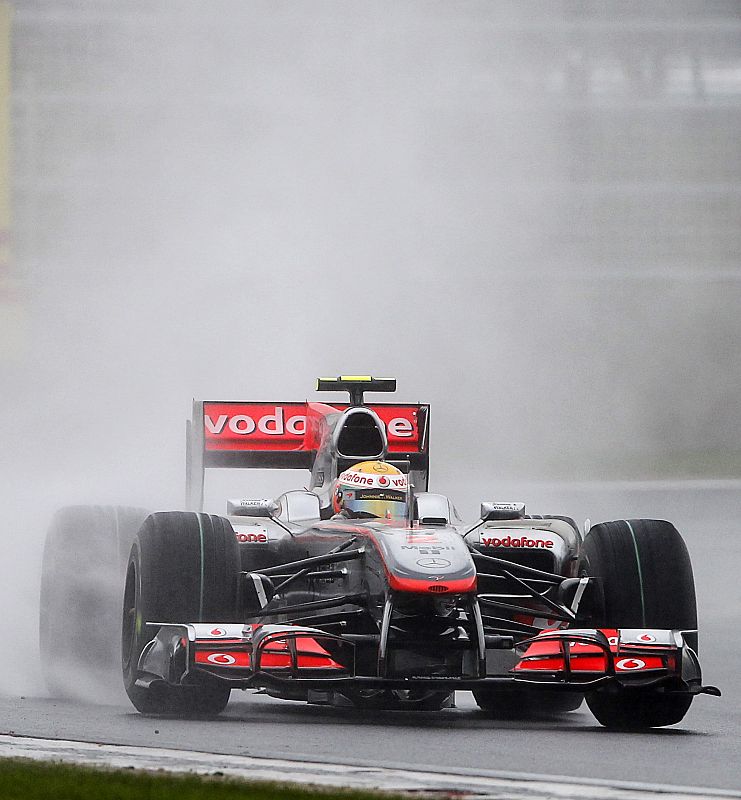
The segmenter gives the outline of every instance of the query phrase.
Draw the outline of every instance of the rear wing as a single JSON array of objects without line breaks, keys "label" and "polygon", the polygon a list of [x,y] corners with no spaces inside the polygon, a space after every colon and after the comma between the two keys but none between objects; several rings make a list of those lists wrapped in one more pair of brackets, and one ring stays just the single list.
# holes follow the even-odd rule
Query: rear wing
[{"label": "rear wing", "polygon": [[[347,403],[194,401],[192,419],[186,423],[186,504],[189,509],[200,510],[203,504],[205,470],[212,468],[312,469],[318,450],[324,444],[318,422],[352,407]],[[388,443],[388,458],[394,461],[408,461],[413,467],[427,474],[429,462],[429,404],[370,403],[365,406],[376,413],[385,426]]]}]

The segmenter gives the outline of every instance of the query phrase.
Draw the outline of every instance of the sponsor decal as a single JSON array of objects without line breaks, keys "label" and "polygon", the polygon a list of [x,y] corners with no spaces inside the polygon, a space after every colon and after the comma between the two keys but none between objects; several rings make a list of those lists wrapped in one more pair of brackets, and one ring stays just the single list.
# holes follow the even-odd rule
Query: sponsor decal
[{"label": "sponsor decal", "polygon": [[458,548],[448,545],[430,544],[432,545],[401,545],[401,550],[418,551],[420,555],[440,555],[442,551],[456,551]]},{"label": "sponsor decal", "polygon": [[236,539],[240,543],[268,543],[269,539],[267,534],[264,532],[253,533],[255,532],[235,532]]},{"label": "sponsor decal", "polygon": [[[271,451],[312,449],[318,445],[305,442],[314,435],[307,424],[307,403],[236,403],[204,402],[204,433],[206,450],[264,450]],[[389,452],[406,452],[419,450],[419,432],[417,423],[418,405],[369,405],[385,425],[388,440]],[[347,409],[347,404],[321,404],[331,412]]]},{"label": "sponsor decal", "polygon": [[404,417],[396,417],[389,420],[387,424],[387,433],[390,438],[398,438],[403,439],[415,437],[415,427],[411,420]]},{"label": "sponsor decal", "polygon": [[[193,623],[193,627],[196,635],[196,641],[202,641],[206,642],[215,636],[221,638],[238,639],[242,638],[244,625],[240,624],[224,624],[224,625],[212,623]],[[222,633],[214,633],[214,631],[222,631]]]},{"label": "sponsor decal", "polygon": [[348,491],[348,495],[354,494],[356,500],[384,501],[398,503],[404,503],[406,499],[406,493],[402,491],[398,491],[378,489],[366,490],[360,489],[356,492]]},{"label": "sponsor decal", "polygon": [[196,664],[203,664],[223,667],[250,668],[250,653],[243,651],[234,651],[230,652],[206,650],[197,650],[194,655],[194,660]]},{"label": "sponsor decal", "polygon": [[226,653],[211,653],[206,656],[208,662],[218,665],[227,666],[232,665],[236,663],[236,658],[230,654]]},{"label": "sponsor decal", "polygon": [[421,533],[409,532],[406,537],[407,545],[420,544],[425,544],[438,543],[440,540],[436,533]]},{"label": "sponsor decal", "polygon": [[374,476],[361,473],[349,471],[341,474],[340,478],[343,483],[349,483],[359,485],[373,486],[375,481]]},{"label": "sponsor decal", "polygon": [[339,479],[342,484],[348,484],[360,487],[396,489],[404,492],[407,488],[407,478],[403,475],[379,475],[349,470],[344,472],[340,475]]},{"label": "sponsor decal", "polygon": [[616,668],[620,670],[638,670],[646,668],[646,664],[643,660],[636,658],[628,658],[626,659],[622,659],[616,663]]},{"label": "sponsor decal", "polygon": [[647,633],[644,633],[637,638],[641,641],[648,642],[654,642],[656,641],[656,637],[651,634]]},{"label": "sponsor decal", "polygon": [[481,544],[486,547],[520,548],[539,549],[551,549],[554,545],[553,540],[530,538],[524,535],[520,537],[508,535],[501,538],[493,537],[481,537]]},{"label": "sponsor decal", "polygon": [[423,558],[416,562],[418,566],[429,569],[442,569],[451,566],[451,562],[445,559],[437,558]]},{"label": "sponsor decal", "polygon": [[287,433],[296,436],[303,436],[306,430],[306,415],[294,414],[286,419],[284,408],[280,406],[273,407],[273,412],[254,417],[246,414],[221,414],[213,417],[208,414],[204,414],[204,422],[207,433],[218,436],[227,430],[233,434],[240,436],[246,436],[258,432],[268,436],[282,436]]}]

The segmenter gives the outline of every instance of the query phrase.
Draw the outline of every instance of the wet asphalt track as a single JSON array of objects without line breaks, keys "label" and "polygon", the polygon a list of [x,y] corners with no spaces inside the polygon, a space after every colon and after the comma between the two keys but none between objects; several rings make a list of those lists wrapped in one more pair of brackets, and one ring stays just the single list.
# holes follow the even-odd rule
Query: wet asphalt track
[{"label": "wet asphalt track", "polygon": [[675,486],[531,488],[529,508],[557,513],[567,510],[579,518],[589,515],[593,521],[612,518],[650,516],[672,519],[682,531],[693,558],[700,611],[701,651],[705,682],[721,687],[723,698],[698,697],[682,725],[646,733],[611,733],[598,726],[586,708],[560,718],[515,722],[492,722],[477,710],[469,693],[460,694],[457,708],[438,713],[360,712],[296,704],[236,691],[225,714],[217,720],[193,721],[142,718],[121,699],[106,705],[79,705],[38,696],[0,696],[0,733],[260,756],[273,756],[320,761],[479,769],[741,790],[741,681],[739,677],[741,604],[741,483]]}]

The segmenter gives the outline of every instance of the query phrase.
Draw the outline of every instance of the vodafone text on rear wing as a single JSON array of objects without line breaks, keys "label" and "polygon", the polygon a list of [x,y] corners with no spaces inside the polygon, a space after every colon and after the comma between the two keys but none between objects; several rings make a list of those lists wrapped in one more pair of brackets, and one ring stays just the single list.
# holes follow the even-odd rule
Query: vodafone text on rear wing
[{"label": "vodafone text on rear wing", "polygon": [[395,462],[407,462],[418,487],[426,489],[429,463],[429,404],[376,403],[353,407],[345,403],[193,401],[193,417],[187,424],[186,465],[186,507],[195,510],[202,510],[205,470],[211,468],[307,469],[312,471],[311,488],[323,488],[349,463],[369,458],[383,458]]}]

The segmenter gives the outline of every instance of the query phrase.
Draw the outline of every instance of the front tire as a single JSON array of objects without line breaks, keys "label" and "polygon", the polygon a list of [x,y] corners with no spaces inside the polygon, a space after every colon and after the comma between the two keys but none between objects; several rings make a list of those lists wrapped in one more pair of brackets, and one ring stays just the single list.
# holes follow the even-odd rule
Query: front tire
[{"label": "front tire", "polygon": [[[697,630],[697,614],[693,573],[687,548],[676,528],[668,522],[657,520],[621,520],[599,524],[592,527],[584,542],[584,552],[588,574],[602,579],[604,605],[596,627]],[[690,707],[692,695],[659,690],[617,689],[611,688],[589,693],[586,698],[590,709],[602,726],[619,729],[643,729],[680,723]],[[688,645],[697,652],[697,633],[684,635]]]},{"label": "front tire", "polygon": [[143,649],[156,635],[158,629],[146,623],[155,622],[187,623],[204,622],[237,623],[237,585],[240,568],[237,542],[231,524],[222,517],[190,512],[165,512],[151,515],[146,519],[133,544],[126,574],[121,642],[122,666],[125,689],[133,705],[143,714],[190,715],[216,715],[229,703],[230,687],[215,680],[183,685],[171,685],[159,680],[139,681],[138,663]]}]

